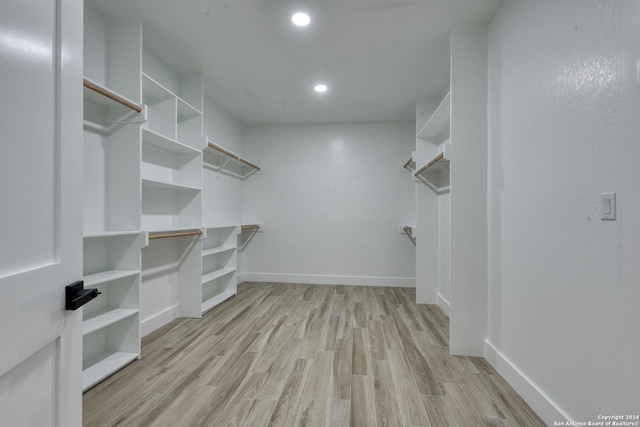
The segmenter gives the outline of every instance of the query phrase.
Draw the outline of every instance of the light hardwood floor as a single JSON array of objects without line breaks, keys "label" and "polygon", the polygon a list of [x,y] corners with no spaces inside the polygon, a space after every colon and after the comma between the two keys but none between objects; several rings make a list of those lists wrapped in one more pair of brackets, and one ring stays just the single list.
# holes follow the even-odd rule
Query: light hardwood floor
[{"label": "light hardwood floor", "polygon": [[84,426],[268,426],[435,426],[545,426],[542,421],[484,359],[448,355],[448,319],[436,305],[415,305],[415,289],[395,288],[244,283],[240,285],[238,295],[199,319],[178,319],[143,339],[142,358],[84,394]]}]

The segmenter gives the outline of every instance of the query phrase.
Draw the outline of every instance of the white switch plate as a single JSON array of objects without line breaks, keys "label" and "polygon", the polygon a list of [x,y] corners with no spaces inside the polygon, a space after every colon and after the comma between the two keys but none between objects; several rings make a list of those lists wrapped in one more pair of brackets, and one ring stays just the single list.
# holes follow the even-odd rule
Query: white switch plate
[{"label": "white switch plate", "polygon": [[615,192],[611,193],[601,193],[601,220],[616,220],[616,193]]}]

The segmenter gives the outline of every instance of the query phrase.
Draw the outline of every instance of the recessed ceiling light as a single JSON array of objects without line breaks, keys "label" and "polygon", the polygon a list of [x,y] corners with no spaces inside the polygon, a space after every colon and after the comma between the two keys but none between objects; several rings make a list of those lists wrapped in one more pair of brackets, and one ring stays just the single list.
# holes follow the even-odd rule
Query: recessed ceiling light
[{"label": "recessed ceiling light", "polygon": [[292,15],[291,19],[294,25],[302,27],[309,25],[310,21],[310,17],[307,13],[301,12],[297,12]]},{"label": "recessed ceiling light", "polygon": [[327,92],[328,88],[327,85],[323,84],[317,84],[316,86],[315,84],[314,90],[319,93],[323,93]]}]

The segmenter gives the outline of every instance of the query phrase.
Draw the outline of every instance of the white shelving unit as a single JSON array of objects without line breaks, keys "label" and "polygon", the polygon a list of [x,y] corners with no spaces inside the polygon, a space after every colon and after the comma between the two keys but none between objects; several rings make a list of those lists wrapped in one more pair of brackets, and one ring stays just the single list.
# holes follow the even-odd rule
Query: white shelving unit
[{"label": "white shelving unit", "polygon": [[201,310],[202,314],[237,294],[237,236],[240,232],[240,227],[236,225],[228,225],[226,226],[210,227],[206,228],[206,236],[203,241],[202,258],[201,301]]},{"label": "white shelving unit", "polygon": [[[108,235],[84,237],[84,288],[96,288],[101,294],[95,299],[86,304],[83,309],[83,341],[84,345],[83,370],[83,388],[86,390],[140,356],[139,308],[140,304],[140,250],[145,244],[144,234],[129,233],[118,235],[110,232]],[[122,357],[111,357],[119,353]]]},{"label": "white shelving unit", "polygon": [[131,362],[140,357],[140,331],[139,327],[141,250],[145,243],[144,235],[140,231],[140,124],[146,120],[145,108],[140,101],[140,68],[139,23],[113,21],[100,13],[90,0],[85,5],[84,42],[84,136],[83,147],[84,219],[83,278],[85,288],[96,288],[101,294],[83,307],[83,389],[86,390]]},{"label": "white shelving unit", "polygon": [[142,212],[141,225],[143,230],[173,230],[192,227],[200,227],[202,220],[202,150],[204,143],[202,132],[202,76],[196,77],[178,72],[160,59],[145,47],[142,54],[142,65],[141,80],[143,103],[148,107],[148,122],[143,126],[141,138],[142,144],[141,156]]},{"label": "white shelving unit", "polygon": [[[203,227],[203,223],[232,223],[240,214],[232,211],[239,203],[221,214],[231,219],[219,219],[219,206],[235,204],[241,181],[261,168],[204,138],[204,89],[201,65],[183,61],[178,51],[158,33],[141,21],[104,14],[99,0],[84,0],[84,137],[83,146],[84,220],[84,285],[102,293],[83,307],[83,386],[85,390],[140,357],[140,337],[177,317],[198,317],[237,293],[237,225]],[[228,190],[228,181],[219,187],[207,186],[210,203],[203,207],[203,175],[216,169],[232,176],[233,190]]]}]

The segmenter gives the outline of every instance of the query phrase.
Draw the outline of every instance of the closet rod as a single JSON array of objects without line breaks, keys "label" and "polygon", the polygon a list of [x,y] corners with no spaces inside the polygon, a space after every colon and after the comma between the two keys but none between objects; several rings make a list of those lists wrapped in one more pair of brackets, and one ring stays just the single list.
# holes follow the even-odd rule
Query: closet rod
[{"label": "closet rod", "polygon": [[167,238],[180,237],[189,236],[202,235],[202,230],[192,230],[190,231],[179,232],[167,233],[161,233],[157,234],[149,235],[149,239],[158,239]]},{"label": "closet rod", "polygon": [[209,147],[218,151],[255,169],[259,170],[262,169],[258,166],[244,159],[238,155],[215,144],[211,142],[207,142]]},{"label": "closet rod", "polygon": [[406,226],[404,227],[403,228],[404,232],[406,233],[408,237],[412,240],[415,245],[416,241],[416,240],[412,232],[412,227]]},{"label": "closet rod", "polygon": [[260,225],[258,224],[252,224],[248,225],[242,225],[241,227],[241,231],[247,230],[256,229],[256,230],[260,228]]},{"label": "closet rod", "polygon": [[96,92],[137,112],[138,113],[142,113],[142,107],[130,101],[114,92],[91,81],[85,78],[83,80],[83,86]]},{"label": "closet rod", "polygon": [[407,167],[412,163],[413,159],[414,158],[409,158],[409,159],[403,166],[403,168],[408,169],[410,169],[411,171],[411,169]]},{"label": "closet rod", "polygon": [[414,173],[414,177],[419,175],[434,164],[444,158],[444,152],[442,152],[437,155],[425,165],[423,166]]}]

